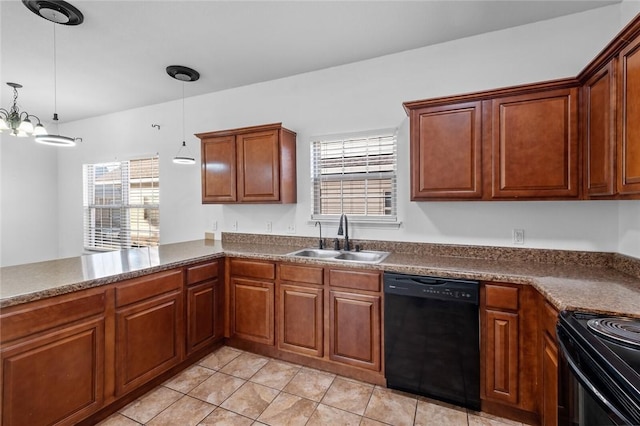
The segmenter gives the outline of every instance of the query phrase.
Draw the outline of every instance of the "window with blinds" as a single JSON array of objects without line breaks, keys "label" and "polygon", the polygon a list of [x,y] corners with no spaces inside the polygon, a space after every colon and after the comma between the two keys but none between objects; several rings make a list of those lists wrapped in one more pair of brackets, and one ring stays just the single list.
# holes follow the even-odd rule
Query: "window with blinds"
[{"label": "window with blinds", "polygon": [[351,216],[355,219],[377,221],[397,221],[396,202],[396,164],[397,141],[395,129],[348,136],[332,136],[313,138],[311,145],[312,200],[312,219],[326,219],[335,217],[344,213]]},{"label": "window with blinds", "polygon": [[159,241],[159,161],[157,157],[115,162],[83,165],[84,211],[84,247],[90,250],[112,250],[137,247],[156,246]]}]

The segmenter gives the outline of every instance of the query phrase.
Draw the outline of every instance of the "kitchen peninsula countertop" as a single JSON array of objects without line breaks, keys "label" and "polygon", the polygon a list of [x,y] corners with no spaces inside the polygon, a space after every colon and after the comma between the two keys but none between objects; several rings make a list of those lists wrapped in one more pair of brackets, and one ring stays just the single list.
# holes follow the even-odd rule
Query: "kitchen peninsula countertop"
[{"label": "kitchen peninsula countertop", "polygon": [[[226,242],[223,235],[223,242],[206,240],[161,245],[157,247],[133,249],[0,268],[0,308],[112,283],[126,279],[226,256],[301,263],[372,269],[404,273],[534,285],[556,309],[578,310],[598,313],[624,315],[640,318],[640,279],[634,274],[628,274],[610,267],[611,254],[593,254],[594,259],[583,259],[577,254],[579,262],[548,263],[504,255],[483,258],[465,257],[463,248],[456,248],[458,255],[443,255],[432,250],[403,252],[388,249],[398,249],[404,243],[392,243],[390,247],[381,247],[393,252],[380,264],[343,263],[338,261],[288,257],[286,253],[314,245],[303,238],[283,239],[287,244],[276,244],[268,239],[262,244],[240,238]],[[640,262],[633,258],[626,258],[636,273]],[[556,258],[568,253],[580,253],[558,251]],[[540,254],[547,255],[554,251],[544,250]],[[483,248],[488,254],[492,253],[490,248]],[[528,250],[534,257],[537,250]],[[508,255],[515,249],[505,249]]]}]

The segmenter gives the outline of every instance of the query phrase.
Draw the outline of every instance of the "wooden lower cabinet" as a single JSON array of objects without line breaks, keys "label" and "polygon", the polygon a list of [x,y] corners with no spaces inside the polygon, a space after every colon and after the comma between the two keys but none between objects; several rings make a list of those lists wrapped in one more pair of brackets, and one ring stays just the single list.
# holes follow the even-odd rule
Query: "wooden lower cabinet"
[{"label": "wooden lower cabinet", "polygon": [[100,408],[103,402],[104,364],[104,317],[90,320],[8,346],[2,348],[2,380],[3,384],[2,415],[2,424],[6,426],[64,424],[73,424]]},{"label": "wooden lower cabinet", "polygon": [[0,314],[0,338],[1,424],[6,426],[63,424],[68,425],[74,424],[101,408],[105,400],[105,353],[107,320],[105,310],[107,297],[105,289],[95,289],[5,308]]},{"label": "wooden lower cabinet", "polygon": [[539,297],[540,311],[539,319],[540,325],[540,398],[541,424],[547,426],[556,426],[558,422],[559,409],[561,409],[562,404],[559,398],[559,371],[558,348],[555,329],[558,316],[557,310],[553,307],[541,296]]},{"label": "wooden lower cabinet", "polygon": [[482,410],[500,416],[535,424],[539,422],[539,389],[538,385],[539,363],[539,356],[537,312],[537,292],[530,286],[503,283],[485,282],[481,287],[480,313],[481,323],[481,388]]},{"label": "wooden lower cabinet", "polygon": [[330,326],[330,359],[351,365],[379,371],[381,367],[381,296],[376,296],[352,293],[340,291],[330,291],[329,320]]},{"label": "wooden lower cabinet", "polygon": [[115,365],[116,372],[115,387],[116,396],[122,395],[149,381],[161,373],[178,364],[184,358],[183,299],[183,271],[178,269],[158,273],[122,282],[115,286],[115,300],[116,304],[115,317],[116,328],[115,347],[116,356]]},{"label": "wooden lower cabinet", "polygon": [[222,262],[216,261],[187,268],[186,309],[187,330],[186,339],[186,350],[188,355],[223,338],[224,326],[224,310],[223,283],[219,276]]},{"label": "wooden lower cabinet", "polygon": [[487,398],[514,404],[518,403],[518,375],[519,371],[518,358],[518,313],[486,310],[486,336],[485,393]]},{"label": "wooden lower cabinet", "polygon": [[232,293],[232,335],[239,338],[268,345],[274,345],[275,341],[274,322],[275,286],[273,282],[255,280],[240,278],[232,278],[230,285]]},{"label": "wooden lower cabinet", "polygon": [[288,284],[278,284],[278,318],[279,326],[278,349],[319,357],[323,356],[324,323],[323,308],[323,296],[324,292],[322,288]]}]

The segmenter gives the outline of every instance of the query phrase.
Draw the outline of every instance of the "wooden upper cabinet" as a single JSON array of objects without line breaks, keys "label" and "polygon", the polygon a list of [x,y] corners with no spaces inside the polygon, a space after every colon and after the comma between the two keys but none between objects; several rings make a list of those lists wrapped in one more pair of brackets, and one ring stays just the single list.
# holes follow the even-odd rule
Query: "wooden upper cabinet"
[{"label": "wooden upper cabinet", "polygon": [[202,195],[203,203],[230,202],[235,202],[237,199],[236,168],[236,145],[234,136],[223,136],[206,138],[202,140]]},{"label": "wooden upper cabinet", "polygon": [[616,97],[615,62],[611,61],[602,68],[583,85],[583,120],[584,130],[583,134],[584,158],[584,188],[587,196],[609,196],[615,194],[616,169],[615,162],[616,125],[615,102]]},{"label": "wooden upper cabinet", "polygon": [[411,197],[413,201],[445,198],[466,199],[473,199],[482,197],[482,167],[481,162],[482,126],[481,101],[425,108],[410,111],[411,127]]},{"label": "wooden upper cabinet", "polygon": [[244,172],[238,174],[238,201],[279,201],[279,152],[278,135],[276,130],[238,135],[236,138],[239,169]]},{"label": "wooden upper cabinet", "polygon": [[548,90],[520,95],[491,99],[492,116],[491,135],[491,162],[492,184],[491,197],[496,199],[509,198],[577,198],[579,194],[578,189],[578,88],[568,88],[566,89]]},{"label": "wooden upper cabinet", "polygon": [[280,123],[267,125],[196,134],[201,139],[202,151],[202,203],[295,203],[297,195],[296,180],[296,134],[282,127]]},{"label": "wooden upper cabinet", "polygon": [[579,197],[578,83],[577,79],[567,79],[429,100],[408,102],[404,105],[410,117],[411,175],[411,200],[416,201],[439,200],[505,200],[528,199],[575,199]]},{"label": "wooden upper cabinet", "polygon": [[619,124],[618,161],[618,191],[620,195],[633,194],[640,194],[640,68],[640,36],[633,41],[622,50],[619,55],[620,77],[620,89],[618,107],[620,117]]}]

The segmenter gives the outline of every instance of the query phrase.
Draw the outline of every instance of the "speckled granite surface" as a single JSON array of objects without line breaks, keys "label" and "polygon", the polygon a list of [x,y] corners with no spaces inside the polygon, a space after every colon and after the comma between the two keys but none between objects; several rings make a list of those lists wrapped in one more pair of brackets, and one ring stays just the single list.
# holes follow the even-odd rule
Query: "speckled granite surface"
[{"label": "speckled granite surface", "polygon": [[[640,260],[615,254],[565,251],[438,245],[411,243],[356,241],[366,249],[393,251],[381,264],[373,265],[348,263],[349,267],[374,269],[404,273],[464,278],[488,281],[508,282],[534,285],[556,308],[640,317]],[[223,242],[197,241],[163,245],[157,248],[127,250],[10,267],[0,268],[0,308],[109,283],[226,255],[278,261],[340,266],[348,266],[336,261],[285,257],[288,252],[316,245],[317,239],[302,237],[288,237],[241,234],[223,234]]]}]

